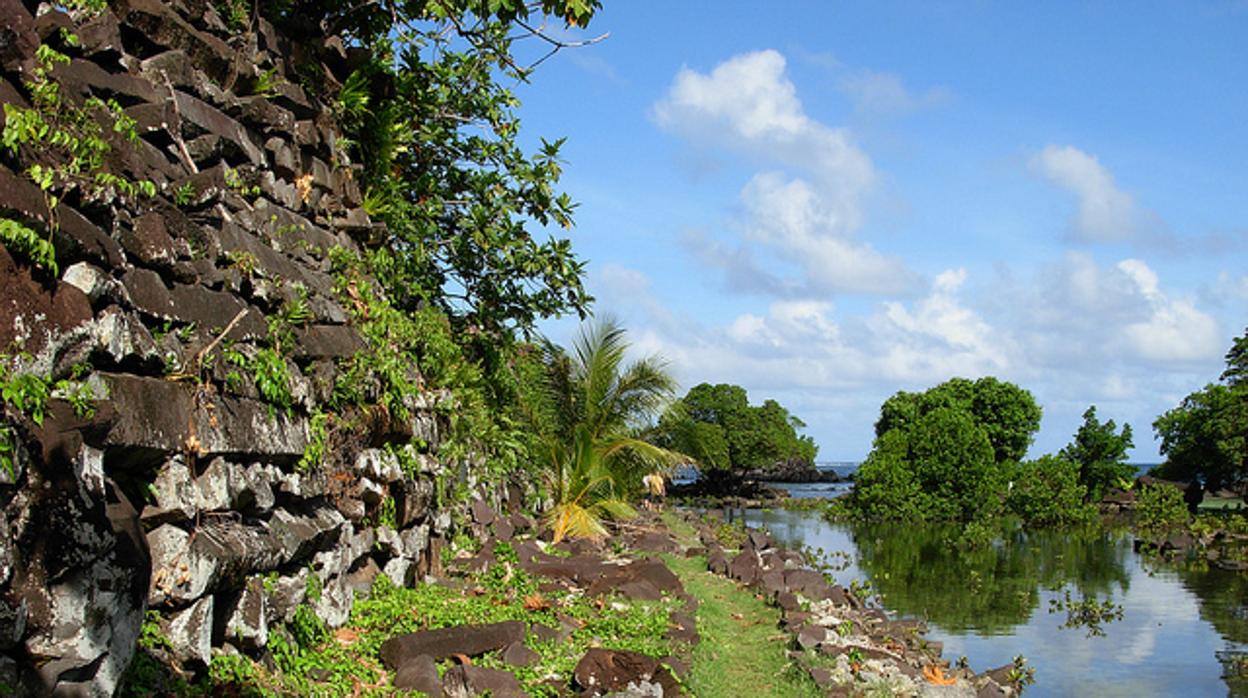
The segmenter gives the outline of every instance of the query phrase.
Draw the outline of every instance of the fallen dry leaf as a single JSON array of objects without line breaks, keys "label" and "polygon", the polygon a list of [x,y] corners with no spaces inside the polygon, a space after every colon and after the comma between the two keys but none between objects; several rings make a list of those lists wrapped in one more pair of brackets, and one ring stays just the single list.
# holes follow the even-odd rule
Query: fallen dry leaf
[{"label": "fallen dry leaf", "polygon": [[927,665],[922,671],[923,677],[930,683],[937,685],[953,685],[957,683],[957,677],[946,677],[941,667],[934,665]]}]

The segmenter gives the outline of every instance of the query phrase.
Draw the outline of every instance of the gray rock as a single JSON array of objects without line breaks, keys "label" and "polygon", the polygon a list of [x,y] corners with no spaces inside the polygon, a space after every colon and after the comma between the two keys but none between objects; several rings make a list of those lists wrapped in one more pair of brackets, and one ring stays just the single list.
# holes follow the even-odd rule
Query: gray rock
[{"label": "gray rock", "polygon": [[93,333],[96,347],[105,354],[118,366],[129,365],[155,366],[163,361],[161,352],[154,339],[138,317],[131,313],[127,313],[114,306],[110,306],[100,313],[94,323]]},{"label": "gray rock", "polygon": [[256,651],[263,649],[268,643],[268,606],[263,577],[253,576],[247,582],[228,614],[225,629],[225,638],[239,644],[241,649]]},{"label": "gray rock", "polygon": [[200,491],[195,482],[190,468],[184,464],[182,457],[178,455],[165,463],[158,472],[151,489],[154,495],[155,502],[144,507],[141,518],[150,525],[193,520],[199,509]]},{"label": "gray rock", "polygon": [[403,474],[395,455],[381,449],[364,449],[358,455],[355,462],[355,471],[360,474],[369,477],[378,482],[387,483],[395,482],[401,479]]},{"label": "gray rock", "polygon": [[202,597],[217,575],[217,563],[213,558],[199,554],[190,549],[191,536],[184,530],[171,524],[165,524],[147,534],[147,541],[152,559],[152,574],[147,604],[154,606],[163,605],[167,600],[188,601]]},{"label": "gray rock", "polygon": [[404,556],[413,559],[419,559],[421,555],[428,547],[430,535],[429,527],[426,525],[422,525],[411,528],[405,530],[400,533],[400,538]]},{"label": "gray rock", "polygon": [[87,262],[79,262],[70,266],[62,273],[61,280],[81,290],[89,299],[93,303],[105,298],[119,302],[129,302],[123,285],[100,268]]},{"label": "gray rock", "polygon": [[413,581],[414,575],[414,565],[411,560],[403,557],[396,557],[387,561],[382,569],[382,573],[386,575],[395,585],[403,587],[410,586]]},{"label": "gray rock", "polygon": [[193,666],[206,666],[211,661],[214,597],[210,595],[198,600],[187,609],[169,614],[166,619],[163,630],[170,643],[174,656],[182,663]]},{"label": "gray rock", "polygon": [[292,575],[279,577],[272,585],[272,589],[267,595],[268,601],[266,609],[268,624],[286,623],[291,621],[298,606],[304,602],[307,590],[309,573],[306,568],[302,568]]},{"label": "gray rock", "polygon": [[332,578],[323,584],[319,600],[313,603],[313,609],[320,618],[331,628],[336,628],[344,625],[349,618],[354,599],[353,593],[347,582],[346,574]]}]

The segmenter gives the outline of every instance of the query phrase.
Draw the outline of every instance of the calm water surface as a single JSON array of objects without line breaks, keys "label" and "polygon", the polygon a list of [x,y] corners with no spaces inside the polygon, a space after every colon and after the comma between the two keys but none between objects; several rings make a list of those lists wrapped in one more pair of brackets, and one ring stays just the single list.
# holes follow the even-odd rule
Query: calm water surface
[{"label": "calm water surface", "polygon": [[[946,544],[947,530],[829,524],[816,514],[778,510],[747,510],[742,514],[749,525],[766,527],[785,544],[848,553],[846,566],[834,574],[847,587],[853,580],[869,580],[888,610],[899,616],[927,618],[930,638],[944,642],[944,656],[953,659],[965,654],[976,671],[1004,665],[1021,653],[1036,669],[1037,683],[1025,692],[1031,696],[1248,696],[1248,682],[1224,680],[1218,653],[1248,651],[1248,577],[1218,570],[1192,570],[1160,565],[1133,553],[1129,537],[1121,534],[1014,534],[985,550],[959,554]],[[1065,612],[1049,613],[1051,599],[1062,599],[1068,590],[1073,598],[1110,599],[1124,609],[1124,619],[1104,625],[1105,636],[1089,636],[1084,628],[1060,628],[1067,618]]]}]

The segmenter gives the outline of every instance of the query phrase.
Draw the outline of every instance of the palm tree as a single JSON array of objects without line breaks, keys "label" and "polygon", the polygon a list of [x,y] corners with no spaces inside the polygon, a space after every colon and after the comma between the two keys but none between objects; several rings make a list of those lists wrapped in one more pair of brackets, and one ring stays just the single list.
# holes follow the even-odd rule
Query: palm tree
[{"label": "palm tree", "polygon": [[598,538],[606,534],[603,518],[627,518],[635,513],[628,503],[631,494],[637,491],[645,474],[677,463],[683,457],[639,438],[640,429],[674,396],[676,385],[663,360],[651,356],[624,366],[624,360],[629,346],[624,337],[625,332],[616,320],[608,318],[589,326],[583,326],[570,352],[547,341],[543,348],[546,373],[545,387],[552,414],[542,439],[543,458],[555,504],[547,516],[557,542],[566,536]]}]

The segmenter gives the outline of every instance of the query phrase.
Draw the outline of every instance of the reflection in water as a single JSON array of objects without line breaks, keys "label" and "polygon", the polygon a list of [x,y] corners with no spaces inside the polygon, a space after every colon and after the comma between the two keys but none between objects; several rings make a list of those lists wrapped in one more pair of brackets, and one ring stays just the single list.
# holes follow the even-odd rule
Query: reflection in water
[{"label": "reflection in water", "polygon": [[1070,586],[1087,598],[1128,590],[1129,578],[1123,564],[1131,546],[1123,539],[1094,534],[1044,532],[1038,533],[1006,532],[997,544],[965,551],[949,543],[959,531],[953,526],[912,527],[856,525],[850,529],[860,557],[860,567],[869,575],[877,591],[882,594],[889,608],[908,616],[923,617],[955,634],[973,629],[984,635],[1010,634],[1015,626],[1027,622],[1040,603],[1040,588],[1055,590]]},{"label": "reflection in water", "polygon": [[[1028,689],[1027,696],[1114,696],[1225,695],[1248,696],[1248,682],[1224,678],[1219,653],[1239,654],[1248,649],[1248,576],[1212,569],[1179,567],[1144,560],[1132,550],[1129,537],[1119,532],[1091,534],[1073,532],[1010,533],[988,548],[963,553],[946,542],[954,531],[928,527],[832,525],[812,513],[750,510],[743,513],[748,524],[765,526],[785,544],[849,552],[855,562],[834,575],[845,586],[863,577],[884,595],[884,607],[900,615],[929,619],[931,639],[945,643],[945,657],[968,656],[977,670],[1004,665],[1022,653],[1037,670],[1037,684]],[[1063,598],[1067,590],[1076,598],[1111,599],[1124,609],[1124,619],[1105,625],[1105,637],[1089,637],[1082,628],[1060,629],[1066,614],[1048,614],[1049,600]]]}]

